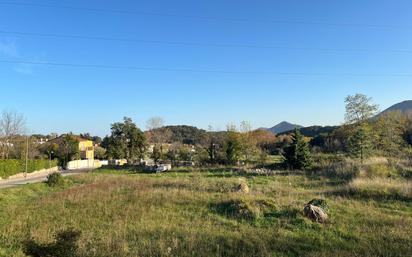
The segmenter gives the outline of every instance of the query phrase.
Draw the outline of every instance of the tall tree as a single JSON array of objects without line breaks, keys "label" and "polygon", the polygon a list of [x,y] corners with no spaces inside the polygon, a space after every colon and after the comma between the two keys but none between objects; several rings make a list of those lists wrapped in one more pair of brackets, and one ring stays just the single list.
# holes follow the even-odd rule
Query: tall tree
[{"label": "tall tree", "polygon": [[61,166],[65,166],[68,162],[73,160],[79,158],[79,143],[77,139],[71,134],[67,134],[61,137],[61,139],[57,141],[57,149],[52,147],[56,147],[55,146],[51,146],[54,151],[56,151],[56,154],[59,159]]},{"label": "tall tree", "polygon": [[107,151],[108,155],[112,158],[119,159],[127,159],[130,164],[137,160],[143,158],[146,150],[146,139],[144,134],[136,125],[131,118],[124,117],[123,122],[118,122],[111,125],[111,134],[109,138],[105,139],[105,144],[107,144]]},{"label": "tall tree", "polygon": [[372,103],[372,98],[366,96],[362,94],[357,94],[355,95],[350,95],[345,98],[346,108],[345,120],[347,124],[356,124],[361,123],[376,115],[379,106]]},{"label": "tall tree", "polygon": [[306,141],[304,137],[298,129],[295,129],[292,139],[291,145],[286,148],[284,153],[285,161],[288,167],[294,169],[309,169],[312,165],[312,159],[310,151],[308,142]]},{"label": "tall tree", "polygon": [[150,142],[154,144],[154,148],[158,148],[159,149],[161,158],[163,155],[163,144],[167,143],[169,139],[170,139],[172,135],[171,131],[167,128],[164,127],[164,119],[160,117],[151,117],[147,122],[147,126]]},{"label": "tall tree", "polygon": [[239,160],[241,149],[241,140],[240,133],[236,131],[236,129],[234,125],[228,125],[228,129],[226,139],[225,146],[225,150],[227,163],[232,164],[236,164]]},{"label": "tall tree", "polygon": [[362,162],[367,155],[371,152],[372,148],[371,144],[372,132],[369,125],[370,119],[376,115],[378,110],[378,105],[372,103],[372,98],[366,96],[362,94],[355,94],[357,95],[347,96],[345,100],[346,106],[346,112],[345,116],[346,126],[341,127],[347,132],[347,140],[345,143],[347,149],[351,155],[360,158]]},{"label": "tall tree", "polygon": [[257,147],[257,142],[253,136],[251,123],[247,121],[242,121],[240,125],[241,148],[241,153],[243,158],[246,162],[250,162],[255,157],[256,160],[259,155],[259,150]]}]

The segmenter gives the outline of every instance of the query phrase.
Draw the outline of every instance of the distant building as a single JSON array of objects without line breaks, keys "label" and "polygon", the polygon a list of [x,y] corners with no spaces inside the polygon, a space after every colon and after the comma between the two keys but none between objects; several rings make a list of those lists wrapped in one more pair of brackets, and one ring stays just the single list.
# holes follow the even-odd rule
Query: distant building
[{"label": "distant building", "polygon": [[79,137],[74,137],[79,141],[79,145],[80,157],[82,159],[86,159],[91,160],[89,159],[94,159],[94,145],[93,141]]},{"label": "distant building", "polygon": [[[93,160],[94,158],[94,144],[92,140],[85,139],[79,136],[73,136],[79,143],[80,160]],[[51,140],[48,140],[49,143],[57,143],[66,135],[61,135],[61,136]]]}]

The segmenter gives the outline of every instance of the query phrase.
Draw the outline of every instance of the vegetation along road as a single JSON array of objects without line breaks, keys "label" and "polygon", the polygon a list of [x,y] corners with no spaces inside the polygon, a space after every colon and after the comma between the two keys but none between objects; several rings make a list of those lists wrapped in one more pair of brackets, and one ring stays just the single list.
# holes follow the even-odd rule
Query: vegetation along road
[{"label": "vegetation along road", "polygon": [[[0,180],[0,189],[8,188],[13,187],[29,184],[43,182],[47,180],[47,175],[42,175],[34,177],[26,178]],[[81,170],[65,171],[61,172],[62,176],[68,176],[75,175],[88,172],[91,170],[89,169],[83,169]]]}]

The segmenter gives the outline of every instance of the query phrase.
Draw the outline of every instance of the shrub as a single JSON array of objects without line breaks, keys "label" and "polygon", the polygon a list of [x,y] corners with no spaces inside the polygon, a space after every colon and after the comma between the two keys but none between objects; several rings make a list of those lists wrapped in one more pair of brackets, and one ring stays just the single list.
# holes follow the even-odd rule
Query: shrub
[{"label": "shrub", "polygon": [[390,177],[396,173],[396,170],[388,165],[386,164],[372,164],[370,165],[366,165],[364,169],[365,175],[370,178],[381,177]]},{"label": "shrub", "polygon": [[[20,173],[25,172],[26,168],[26,164],[25,160],[9,159],[7,160],[0,160],[0,177],[2,178],[6,178],[13,175]],[[40,170],[49,168],[50,166],[53,167],[59,166],[57,164],[57,160],[53,160],[52,159],[51,164],[49,160],[43,159],[37,159],[35,160],[28,160],[27,165],[27,170],[29,173]]]},{"label": "shrub", "polygon": [[47,182],[48,186],[53,187],[58,186],[63,184],[64,182],[63,176],[59,173],[55,172],[57,173],[52,173],[47,176],[47,179],[46,184]]},{"label": "shrub", "polygon": [[58,233],[55,237],[55,241],[51,243],[47,244],[41,244],[32,239],[28,240],[24,243],[24,253],[31,256],[36,257],[74,257],[78,256],[78,248],[77,243],[80,237],[81,233],[78,231],[71,229]]}]

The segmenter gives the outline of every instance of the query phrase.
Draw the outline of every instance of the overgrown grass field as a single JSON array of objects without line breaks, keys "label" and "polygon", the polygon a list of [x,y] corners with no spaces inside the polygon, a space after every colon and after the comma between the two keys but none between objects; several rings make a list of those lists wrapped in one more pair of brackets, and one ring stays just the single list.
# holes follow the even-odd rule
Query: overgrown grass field
[{"label": "overgrown grass field", "polygon": [[[81,232],[78,242],[78,256],[246,256],[412,256],[412,206],[409,180],[402,181],[407,190],[394,193],[390,191],[368,193],[368,186],[358,181],[350,183],[335,179],[302,174],[284,173],[267,176],[220,169],[209,171],[183,171],[158,174],[148,174],[109,170],[102,170],[65,179],[65,184],[55,188],[48,187],[44,182],[0,191],[0,256],[25,256],[26,243],[30,238],[39,244],[52,243],[56,233],[70,229]],[[326,224],[313,223],[302,215],[303,206],[314,198],[325,198],[329,206],[328,213],[330,218]],[[239,183],[246,183],[251,190],[248,194],[235,191]]]}]

